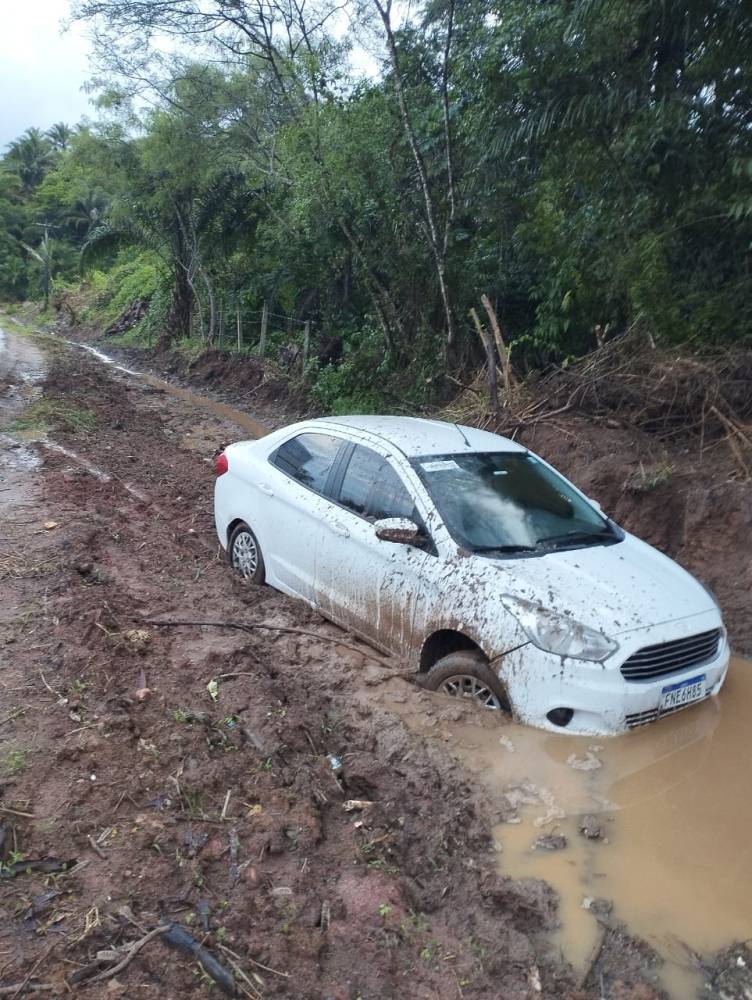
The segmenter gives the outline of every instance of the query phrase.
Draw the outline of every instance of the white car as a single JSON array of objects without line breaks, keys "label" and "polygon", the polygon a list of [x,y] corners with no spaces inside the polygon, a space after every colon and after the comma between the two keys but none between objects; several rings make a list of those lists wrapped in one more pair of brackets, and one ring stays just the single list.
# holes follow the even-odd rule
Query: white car
[{"label": "white car", "polygon": [[717,693],[725,680],[730,653],[719,607],[709,591],[670,559],[615,525],[599,507],[540,458],[513,441],[491,433],[434,420],[385,416],[309,419],[259,439],[229,445],[216,461],[215,520],[218,536],[234,567],[247,577],[299,598],[384,652],[410,659],[424,686],[450,695],[475,698],[488,708],[509,710],[519,721],[553,731],[607,734],[638,726]]}]

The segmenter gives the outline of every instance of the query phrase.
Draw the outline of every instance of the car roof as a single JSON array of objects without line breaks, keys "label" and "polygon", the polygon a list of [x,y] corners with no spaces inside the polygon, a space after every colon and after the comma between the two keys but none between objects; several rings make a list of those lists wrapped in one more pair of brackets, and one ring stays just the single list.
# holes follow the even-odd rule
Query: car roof
[{"label": "car roof", "polygon": [[334,425],[340,428],[350,428],[378,437],[391,444],[410,457],[459,453],[469,451],[497,451],[523,453],[527,450],[510,439],[490,432],[439,420],[410,417],[379,415],[369,416],[356,415],[322,418],[310,421],[311,424]]}]

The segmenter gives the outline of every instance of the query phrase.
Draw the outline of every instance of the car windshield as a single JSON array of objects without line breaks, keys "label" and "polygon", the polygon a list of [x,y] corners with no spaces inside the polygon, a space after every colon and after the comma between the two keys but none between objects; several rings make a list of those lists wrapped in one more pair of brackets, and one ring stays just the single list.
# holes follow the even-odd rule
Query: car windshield
[{"label": "car windshield", "polygon": [[493,452],[489,453],[464,453],[413,459],[412,463],[431,496],[451,535],[463,548],[493,556],[514,553],[542,554],[553,549],[580,547],[619,541],[621,536],[605,517],[596,512],[564,479],[533,456],[526,453]]}]

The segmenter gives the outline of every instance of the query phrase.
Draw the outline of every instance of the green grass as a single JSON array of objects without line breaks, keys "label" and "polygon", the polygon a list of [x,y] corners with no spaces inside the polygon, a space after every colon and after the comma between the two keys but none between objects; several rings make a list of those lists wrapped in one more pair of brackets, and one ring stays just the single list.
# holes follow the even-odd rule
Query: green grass
[{"label": "green grass", "polygon": [[23,414],[16,418],[11,425],[11,430],[17,431],[58,429],[73,432],[87,431],[95,429],[97,424],[97,417],[91,410],[58,400],[50,399],[40,399],[27,407]]},{"label": "green grass", "polygon": [[28,751],[20,749],[10,750],[2,762],[3,770],[7,776],[14,776],[20,774],[25,770],[28,762]]}]

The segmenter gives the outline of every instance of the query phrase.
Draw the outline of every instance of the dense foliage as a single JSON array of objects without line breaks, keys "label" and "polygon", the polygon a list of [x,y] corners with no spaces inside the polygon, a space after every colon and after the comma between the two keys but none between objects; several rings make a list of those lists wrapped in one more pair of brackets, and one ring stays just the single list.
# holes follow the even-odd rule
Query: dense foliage
[{"label": "dense foliage", "polygon": [[[341,337],[345,354],[335,365],[311,364],[315,388],[325,405],[373,406],[390,380],[419,394],[440,385],[439,374],[478,362],[480,347],[468,313],[486,292],[494,303],[519,366],[567,358],[640,324],[659,342],[724,343],[746,337],[751,330],[752,152],[752,16],[742,0],[425,0],[409,21],[399,21],[388,0],[349,0],[358,32],[380,46],[383,70],[375,79],[354,76],[340,22],[322,3],[205,0],[79,0],[73,11],[95,25],[105,70],[98,125],[29,130],[7,149],[0,174],[0,298],[40,297],[87,274],[108,317],[139,296],[152,301],[147,323],[167,341],[192,335],[212,342],[234,314],[255,315],[265,300],[272,312],[311,320],[318,339]],[[168,58],[156,43],[167,35],[177,54]]]}]

